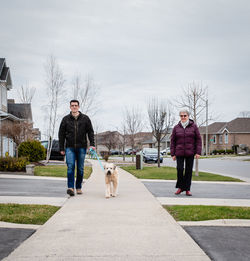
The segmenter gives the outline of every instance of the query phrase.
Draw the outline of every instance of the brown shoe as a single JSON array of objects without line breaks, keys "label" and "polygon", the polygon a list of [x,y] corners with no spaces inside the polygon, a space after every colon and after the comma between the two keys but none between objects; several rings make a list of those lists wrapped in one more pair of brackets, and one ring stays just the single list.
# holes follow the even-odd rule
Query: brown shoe
[{"label": "brown shoe", "polygon": [[77,194],[82,194],[83,193],[81,189],[76,189]]},{"label": "brown shoe", "polygon": [[67,190],[67,194],[71,195],[69,196],[74,196],[75,195],[74,190],[73,188],[68,188]]}]

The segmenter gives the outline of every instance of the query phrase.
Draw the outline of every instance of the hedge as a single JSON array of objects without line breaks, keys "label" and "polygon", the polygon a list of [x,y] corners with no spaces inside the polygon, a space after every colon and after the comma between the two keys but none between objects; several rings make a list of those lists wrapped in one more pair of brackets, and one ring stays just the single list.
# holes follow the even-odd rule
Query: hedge
[{"label": "hedge", "polygon": [[17,158],[8,156],[6,157],[0,157],[0,171],[25,171],[27,163],[28,165],[29,163],[29,162],[27,158],[23,157]]},{"label": "hedge", "polygon": [[46,149],[42,146],[40,142],[35,140],[31,140],[33,141],[27,141],[20,144],[18,148],[18,156],[21,157],[27,157],[29,161],[33,162],[37,162],[41,160],[44,160],[46,155]]}]

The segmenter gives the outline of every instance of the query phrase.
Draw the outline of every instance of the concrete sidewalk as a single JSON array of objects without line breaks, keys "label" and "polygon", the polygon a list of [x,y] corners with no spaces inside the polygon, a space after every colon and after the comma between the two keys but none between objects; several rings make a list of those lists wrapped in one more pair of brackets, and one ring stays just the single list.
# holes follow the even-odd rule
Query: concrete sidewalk
[{"label": "concrete sidewalk", "polygon": [[187,260],[197,261],[210,260],[197,244],[193,240],[171,216],[164,210],[160,204],[141,182],[123,170],[119,170],[120,178],[119,195],[115,198],[105,199],[104,194],[105,187],[104,182],[104,175],[96,161],[92,161],[93,167],[93,172],[90,178],[83,187],[84,194],[70,198],[56,214],[44,225],[40,228],[8,257],[3,260],[98,260],[123,260],[158,260],[167,261],[176,260]]}]

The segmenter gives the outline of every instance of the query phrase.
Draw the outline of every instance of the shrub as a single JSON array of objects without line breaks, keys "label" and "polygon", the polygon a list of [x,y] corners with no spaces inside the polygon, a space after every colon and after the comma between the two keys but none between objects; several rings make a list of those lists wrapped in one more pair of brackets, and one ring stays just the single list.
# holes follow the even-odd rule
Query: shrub
[{"label": "shrub", "polygon": [[231,154],[235,153],[234,152],[233,150],[229,149],[228,150],[227,148],[226,153]]},{"label": "shrub", "polygon": [[29,161],[24,157],[16,158],[8,156],[6,157],[0,157],[0,171],[25,171],[25,168],[28,163],[29,165]]},{"label": "shrub", "polygon": [[31,140],[33,141],[27,141],[20,144],[18,150],[18,154],[21,158],[23,156],[28,158],[29,161],[34,162],[45,159],[46,151],[46,149],[42,146],[40,142],[35,140]]}]

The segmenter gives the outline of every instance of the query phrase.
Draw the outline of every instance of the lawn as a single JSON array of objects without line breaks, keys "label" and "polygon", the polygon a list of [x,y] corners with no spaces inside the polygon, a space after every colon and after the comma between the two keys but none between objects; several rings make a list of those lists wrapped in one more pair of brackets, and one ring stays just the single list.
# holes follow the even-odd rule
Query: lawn
[{"label": "lawn", "polygon": [[0,221],[8,222],[13,223],[28,224],[32,224],[41,225],[43,224],[60,209],[60,207],[45,205],[33,205],[21,204],[23,205],[17,204],[0,204]]},{"label": "lawn", "polygon": [[[172,180],[176,180],[177,174],[176,168],[172,167],[159,167],[161,168],[155,167],[145,167],[141,170],[137,170],[134,166],[123,166],[121,168],[129,172],[139,179],[155,179]],[[241,180],[229,177],[219,175],[205,172],[199,172],[199,176],[195,176],[194,171],[192,180],[197,181],[227,181],[238,182],[242,182]]]},{"label": "lawn", "polygon": [[[35,169],[35,176],[43,176],[60,177],[67,177],[67,166],[57,165],[50,165],[48,166],[36,166]],[[85,166],[84,169],[84,177],[85,179],[89,178],[90,175],[92,171],[92,167],[88,166]]]},{"label": "lawn", "polygon": [[225,219],[250,219],[250,207],[239,207],[217,206],[210,206],[192,205],[186,206],[180,205],[178,205],[173,206],[162,206],[178,221],[202,221],[206,220]]}]

